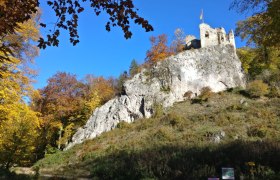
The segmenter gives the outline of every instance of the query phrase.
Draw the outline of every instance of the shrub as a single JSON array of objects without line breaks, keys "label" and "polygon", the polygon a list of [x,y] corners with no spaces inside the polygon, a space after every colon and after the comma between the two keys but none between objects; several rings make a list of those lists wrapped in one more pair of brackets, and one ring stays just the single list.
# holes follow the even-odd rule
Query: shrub
[{"label": "shrub", "polygon": [[269,70],[267,69],[265,70],[263,70],[260,74],[255,77],[257,80],[261,80],[267,83],[270,82],[270,78],[271,78],[273,73]]},{"label": "shrub", "polygon": [[183,97],[187,99],[191,99],[193,92],[191,91],[187,91],[184,95]]},{"label": "shrub", "polygon": [[227,92],[230,92],[236,94],[240,94],[240,91],[241,93],[244,89],[241,87],[233,87],[235,88],[231,88],[227,89]]},{"label": "shrub", "polygon": [[268,96],[272,98],[276,97],[280,97],[280,89],[278,87],[275,86],[271,87],[268,95]]},{"label": "shrub", "polygon": [[184,119],[176,114],[177,113],[172,112],[174,113],[170,113],[165,116],[162,118],[161,117],[161,122],[162,122],[169,125],[174,126],[179,126],[183,124]]},{"label": "shrub", "polygon": [[272,75],[270,77],[269,81],[270,85],[276,86],[276,87],[280,88],[280,72],[274,72],[276,73],[272,73]]},{"label": "shrub", "polygon": [[270,86],[274,87],[275,86],[279,88],[280,88],[280,71],[274,71],[268,70],[264,70],[260,75],[256,76],[256,79],[261,80],[266,83]]},{"label": "shrub", "polygon": [[192,99],[191,103],[194,104],[202,104],[203,100],[200,98],[195,98],[193,99]]},{"label": "shrub", "polygon": [[261,80],[256,80],[252,81],[252,82],[248,84],[247,91],[250,96],[251,97],[255,98],[263,96],[267,94],[268,94],[269,90],[269,86]]},{"label": "shrub", "polygon": [[207,87],[203,87],[200,91],[200,92],[199,99],[200,97],[203,101],[207,101],[213,94],[212,90],[208,85]]},{"label": "shrub", "polygon": [[170,129],[167,127],[162,127],[156,131],[153,136],[158,143],[160,142],[158,141],[170,141],[173,137],[174,136],[171,130],[172,129]]},{"label": "shrub", "polygon": [[120,129],[125,129],[130,127],[132,125],[127,122],[123,121],[122,121],[118,123],[116,127]]},{"label": "shrub", "polygon": [[257,137],[262,138],[266,137],[267,133],[267,128],[264,127],[260,125],[258,125],[260,126],[257,125],[253,126],[249,128],[248,127],[247,134],[249,137]]},{"label": "shrub", "polygon": [[155,103],[153,107],[153,117],[156,118],[160,117],[164,114],[164,110],[162,105],[160,104]]},{"label": "shrub", "polygon": [[140,123],[136,126],[136,130],[139,131],[145,130],[151,127],[152,125],[153,127],[153,121],[154,123],[155,119],[153,119],[149,118],[151,119],[143,119],[137,121],[142,123]]},{"label": "shrub", "polygon": [[51,146],[51,145],[48,144],[46,147],[45,153],[46,157],[48,155],[55,154],[59,152],[60,152],[60,150],[56,148]]},{"label": "shrub", "polygon": [[238,110],[239,112],[239,110],[243,110],[243,109],[242,105],[237,104],[239,105],[233,104],[235,105],[232,105],[226,108],[226,110],[230,111],[234,111]]}]

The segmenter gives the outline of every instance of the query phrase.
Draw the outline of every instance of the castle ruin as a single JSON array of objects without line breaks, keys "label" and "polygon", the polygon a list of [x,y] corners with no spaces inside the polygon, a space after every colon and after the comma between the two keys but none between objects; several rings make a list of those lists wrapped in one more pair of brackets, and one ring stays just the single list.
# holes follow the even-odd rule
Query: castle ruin
[{"label": "castle ruin", "polygon": [[221,45],[225,45],[229,44],[233,46],[235,50],[236,46],[235,43],[235,39],[233,30],[230,31],[229,34],[227,34],[224,28],[211,28],[210,25],[203,23],[199,25],[200,31],[200,40],[195,39],[195,37],[193,36],[187,36],[186,39],[186,50],[194,48],[195,49],[202,48],[210,46]]},{"label": "castle ruin", "polygon": [[209,46],[224,44],[223,45],[231,44],[235,49],[235,39],[233,30],[231,30],[229,34],[226,34],[226,32],[224,28],[214,28],[216,29],[211,28],[208,24],[203,23],[201,24],[200,25],[200,34],[201,48]]}]

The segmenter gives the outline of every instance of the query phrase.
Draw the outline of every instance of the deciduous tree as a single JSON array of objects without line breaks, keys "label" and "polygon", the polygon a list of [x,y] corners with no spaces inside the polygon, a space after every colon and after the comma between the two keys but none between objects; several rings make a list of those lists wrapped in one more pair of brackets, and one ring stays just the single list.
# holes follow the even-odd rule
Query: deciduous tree
[{"label": "deciduous tree", "polygon": [[161,61],[173,54],[173,53],[169,47],[168,48],[167,41],[167,36],[166,34],[162,34],[157,37],[152,36],[150,39],[151,45],[152,46],[150,50],[147,51],[146,56],[146,62],[149,64],[153,64],[157,62]]},{"label": "deciduous tree", "polygon": [[183,51],[185,47],[185,40],[186,36],[183,30],[184,29],[178,28],[174,31],[174,35],[173,40],[171,46],[171,52],[172,50],[174,54],[175,54],[179,53]]},{"label": "deciduous tree", "polygon": [[254,78],[266,70],[271,71],[274,73],[279,71],[280,63],[280,41],[279,43],[280,35],[280,15],[279,10],[280,4],[280,0],[234,0],[232,4],[232,8],[235,8],[239,13],[252,12],[252,16],[248,17],[246,20],[238,22],[236,32],[243,40],[247,40],[247,45],[251,45],[252,49],[242,49],[238,51],[239,54],[243,62],[243,66],[252,78]]},{"label": "deciduous tree", "polygon": [[62,149],[66,146],[77,129],[86,123],[86,122],[92,114],[95,108],[105,103],[113,97],[115,96],[115,91],[112,80],[101,77],[95,77],[91,75],[87,75],[84,81],[78,80],[75,75],[63,72],[59,72],[49,79],[47,86],[41,89],[33,95],[32,104],[33,109],[41,113],[43,121],[41,134],[40,136],[42,145],[40,146],[38,151],[42,153],[48,145],[50,145],[59,149]]},{"label": "deciduous tree", "polygon": [[18,30],[21,28],[21,24],[32,19],[32,15],[36,13],[38,9],[37,10],[38,5],[39,5],[37,0],[1,0],[0,3],[0,40],[1,38],[0,49],[1,54],[0,57],[0,62],[6,61],[9,60],[9,56],[13,55],[14,51],[12,50],[17,47],[18,43],[15,44],[4,41],[3,40],[5,37],[13,34],[16,35]]},{"label": "deciduous tree", "polygon": [[33,63],[35,58],[39,52],[39,48],[33,43],[38,40],[40,35],[39,30],[39,26],[38,22],[40,17],[39,11],[37,14],[33,14],[29,20],[24,23],[17,24],[17,28],[14,33],[9,33],[1,37],[0,44],[0,80],[5,72],[10,73],[15,72],[15,68],[11,68],[8,66],[20,67],[22,72],[26,75],[36,73],[29,67],[30,63]]},{"label": "deciduous tree", "polygon": [[235,8],[238,12],[242,13],[250,11],[253,11],[253,15],[245,20],[238,22],[236,31],[238,36],[239,34],[242,39],[247,39],[248,45],[253,43],[258,46],[275,47],[280,47],[280,41],[279,43],[280,35],[280,15],[279,10],[280,4],[280,0],[234,0],[232,4],[232,8]]},{"label": "deciduous tree", "polygon": [[237,53],[242,63],[243,68],[245,72],[249,75],[249,78],[253,79],[264,71],[266,70],[277,73],[276,72],[280,70],[280,60],[279,56],[280,52],[277,48],[272,47],[268,47],[260,46],[256,48],[249,48],[249,47],[237,49]]},{"label": "deciduous tree", "polygon": [[[85,79],[86,81],[86,83],[85,83],[87,87],[89,92],[87,93],[92,94],[95,96],[94,94],[96,94],[99,98],[100,103],[103,104],[110,100],[111,99],[115,96],[115,91],[113,83],[113,79],[105,79],[105,78],[101,76],[99,77],[95,77],[92,75],[87,75]],[[93,95],[88,95],[91,96]]]},{"label": "deciduous tree", "polygon": [[32,75],[30,69],[26,69],[27,64],[30,63],[37,54],[37,48],[32,45],[34,41],[39,34],[36,23],[35,17],[26,22],[17,24],[20,29],[16,31],[16,34],[10,34],[1,39],[0,44],[17,44],[10,51],[0,52],[0,56],[5,56],[5,54],[10,55],[9,60],[1,61],[0,59],[0,69],[1,67],[0,76],[1,76],[0,81],[0,166],[7,168],[13,165],[25,165],[35,160],[37,158],[34,154],[37,143],[36,140],[40,126],[40,121],[37,114],[29,108],[24,99],[28,97],[33,90],[32,89],[30,75]]},{"label": "deciduous tree", "polygon": [[22,103],[17,103],[13,106],[12,110],[11,107],[6,115],[6,119],[0,123],[0,165],[4,166],[7,169],[16,164],[19,165],[28,165],[36,160],[35,150],[38,142],[36,142],[39,133],[40,125],[40,121],[36,113],[33,111],[26,105]]},{"label": "deciduous tree", "polygon": [[[57,72],[53,77],[49,78],[47,86],[39,90],[39,93],[35,96],[34,94],[32,101],[33,109],[41,113],[43,121],[42,126],[43,130],[41,136],[43,145],[44,144],[43,148],[49,144],[55,147],[60,146],[61,148],[61,143],[60,138],[66,135],[64,133],[65,128],[69,130],[69,124],[74,130],[69,134],[73,135],[75,129],[76,129],[85,123],[88,117],[85,117],[83,113],[85,106],[85,86],[79,81],[77,79],[75,75],[63,72]],[[73,122],[74,126],[72,124]]]}]

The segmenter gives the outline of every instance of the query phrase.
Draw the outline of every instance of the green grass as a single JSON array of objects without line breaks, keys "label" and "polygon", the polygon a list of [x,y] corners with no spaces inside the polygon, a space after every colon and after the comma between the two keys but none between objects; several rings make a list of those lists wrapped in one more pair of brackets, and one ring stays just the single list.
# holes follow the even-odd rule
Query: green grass
[{"label": "green grass", "polygon": [[[234,91],[214,94],[207,101],[200,104],[192,104],[191,100],[175,104],[172,108],[162,112],[159,107],[157,115],[149,119],[141,119],[131,124],[121,122],[116,129],[105,133],[93,140],[89,140],[66,151],[47,156],[42,160],[36,163],[34,167],[39,167],[41,173],[79,177],[87,177],[95,179],[205,179],[209,177],[221,177],[221,167],[235,167],[236,178],[243,177],[248,179],[254,175],[254,179],[276,179],[280,174],[280,98],[249,99]],[[215,137],[222,133],[226,136],[220,136],[220,142],[215,141]],[[254,162],[255,166],[249,166],[247,162]]]}]

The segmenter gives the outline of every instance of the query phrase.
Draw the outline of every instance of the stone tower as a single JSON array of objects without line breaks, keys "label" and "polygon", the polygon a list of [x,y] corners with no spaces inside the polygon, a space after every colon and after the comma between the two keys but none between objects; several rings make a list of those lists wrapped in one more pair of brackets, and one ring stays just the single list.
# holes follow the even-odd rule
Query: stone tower
[{"label": "stone tower", "polygon": [[226,34],[226,32],[224,28],[212,28],[207,24],[203,23],[201,24],[200,25],[200,34],[201,44],[201,48],[209,46],[219,45],[222,44],[224,45],[229,44],[233,46],[235,49],[235,39],[233,31],[231,30],[229,34]]},{"label": "stone tower", "polygon": [[230,44],[233,45],[233,46],[236,50],[235,37],[234,32],[235,31],[231,30],[228,36]]}]

